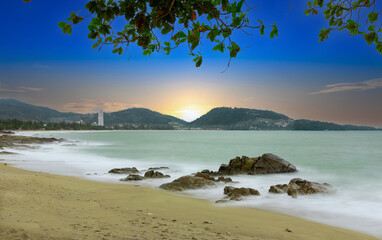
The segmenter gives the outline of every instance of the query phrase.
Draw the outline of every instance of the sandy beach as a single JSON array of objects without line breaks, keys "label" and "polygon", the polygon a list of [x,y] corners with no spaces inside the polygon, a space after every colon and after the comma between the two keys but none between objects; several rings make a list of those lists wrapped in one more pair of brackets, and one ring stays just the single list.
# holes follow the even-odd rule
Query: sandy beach
[{"label": "sandy beach", "polygon": [[213,205],[207,201],[181,196],[162,190],[124,184],[110,184],[85,180],[76,178],[22,170],[1,162],[0,167],[0,239],[175,239],[295,239],[311,240],[316,239],[360,239],[364,240],[377,238],[352,231],[312,222],[289,216],[260,210],[238,207],[224,207]]}]

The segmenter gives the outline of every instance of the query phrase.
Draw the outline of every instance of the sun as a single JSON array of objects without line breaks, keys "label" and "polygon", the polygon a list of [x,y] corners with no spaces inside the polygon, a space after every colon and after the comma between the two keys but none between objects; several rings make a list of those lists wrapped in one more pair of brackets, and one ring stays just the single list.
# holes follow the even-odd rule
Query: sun
[{"label": "sun", "polygon": [[184,110],[178,111],[180,117],[184,120],[188,122],[190,122],[200,117],[201,116],[201,112],[200,110],[190,109],[186,109]]}]

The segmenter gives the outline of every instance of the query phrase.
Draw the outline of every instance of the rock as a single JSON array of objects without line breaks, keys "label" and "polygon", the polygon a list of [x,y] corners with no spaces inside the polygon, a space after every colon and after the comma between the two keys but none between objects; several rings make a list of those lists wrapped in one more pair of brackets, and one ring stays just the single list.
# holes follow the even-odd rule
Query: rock
[{"label": "rock", "polygon": [[0,134],[16,134],[14,132],[6,130],[0,130]]},{"label": "rock", "polygon": [[199,172],[195,174],[196,177],[200,177],[208,180],[215,181],[216,181],[214,177],[212,177],[205,173]]},{"label": "rock", "polygon": [[249,196],[253,195],[260,196],[260,195],[259,191],[251,188],[247,188],[241,187],[243,188],[237,188],[230,186],[226,186],[224,189],[224,194],[232,200],[237,200],[235,201],[241,200],[241,197],[244,196]]},{"label": "rock", "polygon": [[286,184],[277,184],[279,185],[274,185],[270,187],[269,192],[276,193],[283,193],[287,192],[288,189],[288,185]]},{"label": "rock", "polygon": [[[207,175],[206,170],[201,171],[203,172],[198,172],[194,175],[197,177],[202,177],[202,178],[216,182],[226,182],[224,183],[232,182],[232,179],[228,177],[226,177],[220,176],[216,179],[208,174]],[[209,171],[208,169],[207,171]]]},{"label": "rock", "polygon": [[140,171],[136,169],[138,168],[132,167],[133,168],[128,167],[126,168],[116,168],[112,169],[107,173],[120,174],[128,174],[137,173]]},{"label": "rock", "polygon": [[222,176],[218,177],[217,181],[220,182],[229,183],[227,182],[232,182],[232,179],[228,177],[225,177]]},{"label": "rock", "polygon": [[11,154],[17,154],[17,153],[5,151],[1,151],[0,154],[10,155]]},{"label": "rock", "polygon": [[[252,175],[259,174],[284,173],[296,171],[296,167],[287,161],[273,154],[268,153],[264,154],[260,157],[251,158],[244,156],[242,158],[238,157],[230,160],[229,164],[222,164],[219,169],[217,173],[219,175],[227,175],[248,174]],[[210,171],[211,175],[216,174]]]},{"label": "rock", "polygon": [[127,177],[119,180],[122,181],[135,181],[144,180],[144,177],[143,177],[139,175],[133,174],[131,174]]},{"label": "rock", "polygon": [[172,182],[163,184],[159,187],[166,190],[177,191],[181,191],[189,189],[196,189],[215,185],[215,182],[201,177],[191,176],[184,176],[177,179]]},{"label": "rock", "polygon": [[170,168],[166,167],[152,167],[150,168],[146,171],[157,170],[167,170]]},{"label": "rock", "polygon": [[24,144],[41,144],[64,141],[63,139],[49,138],[30,137],[26,136],[22,136],[5,134],[6,135],[0,135],[0,149],[6,147],[28,147]]},{"label": "rock", "polygon": [[147,171],[144,176],[146,178],[167,178],[171,176],[168,175],[164,175],[163,173],[156,171],[155,172],[152,170],[148,171]]},{"label": "rock", "polygon": [[322,183],[312,182],[298,178],[294,178],[288,183],[290,184],[282,184],[274,185],[270,187],[269,192],[274,193],[286,193],[296,199],[297,195],[303,195],[321,193],[328,193],[333,191],[333,189],[329,184],[325,183],[321,184]]},{"label": "rock", "polygon": [[230,200],[224,199],[219,200],[215,201],[215,203],[225,203],[229,201]]}]

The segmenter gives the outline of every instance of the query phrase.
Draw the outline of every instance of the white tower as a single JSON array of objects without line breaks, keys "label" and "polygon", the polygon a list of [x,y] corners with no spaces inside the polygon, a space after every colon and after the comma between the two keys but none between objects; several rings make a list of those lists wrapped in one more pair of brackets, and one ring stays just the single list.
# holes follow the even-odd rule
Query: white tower
[{"label": "white tower", "polygon": [[103,108],[99,109],[98,114],[98,126],[104,126],[104,118],[103,109],[101,109]]}]

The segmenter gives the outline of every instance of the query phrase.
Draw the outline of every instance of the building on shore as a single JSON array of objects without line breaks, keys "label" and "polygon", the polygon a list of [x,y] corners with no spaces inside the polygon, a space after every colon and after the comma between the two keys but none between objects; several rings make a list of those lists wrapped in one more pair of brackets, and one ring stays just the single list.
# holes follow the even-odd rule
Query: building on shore
[{"label": "building on shore", "polygon": [[100,110],[99,108],[98,115],[98,126],[104,126],[104,115],[102,107]]}]

